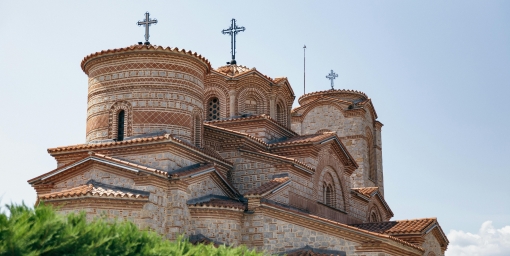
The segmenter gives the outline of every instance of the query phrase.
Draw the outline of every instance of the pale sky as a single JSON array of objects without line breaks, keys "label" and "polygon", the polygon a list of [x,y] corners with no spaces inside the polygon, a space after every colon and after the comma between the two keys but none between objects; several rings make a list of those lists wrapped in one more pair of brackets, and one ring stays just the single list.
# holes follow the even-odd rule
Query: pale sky
[{"label": "pale sky", "polygon": [[[238,35],[237,63],[255,68],[271,77],[287,76],[298,98],[303,94],[303,44],[307,45],[307,92],[329,89],[329,81],[325,77],[332,68],[339,76],[335,82],[336,88],[362,90],[373,100],[382,128],[385,197],[395,215],[394,220],[430,217],[436,217],[452,243],[447,255],[510,255],[510,244],[499,242],[510,240],[510,132],[509,98],[510,89],[510,1],[220,1],[14,1],[0,0],[0,195],[3,203],[25,201],[28,205],[35,202],[35,192],[25,181],[57,167],[55,161],[46,152],[47,148],[85,142],[87,78],[80,68],[80,61],[88,54],[103,50],[128,46],[143,40],[144,29],[136,25],[147,10],[159,23],[151,28],[151,43],[195,51],[207,57],[215,68],[230,60],[230,38],[220,32],[228,27],[233,17],[247,30]],[[494,238],[483,234],[501,234],[491,251],[475,242]],[[480,251],[468,250],[467,244]]]}]

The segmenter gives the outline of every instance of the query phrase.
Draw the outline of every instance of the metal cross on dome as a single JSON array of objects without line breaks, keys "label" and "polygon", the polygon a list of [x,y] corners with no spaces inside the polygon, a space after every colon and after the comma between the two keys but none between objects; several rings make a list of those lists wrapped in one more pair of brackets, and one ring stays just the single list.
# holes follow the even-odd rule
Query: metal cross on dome
[{"label": "metal cross on dome", "polygon": [[234,19],[232,19],[230,28],[222,30],[223,35],[224,34],[227,34],[231,36],[231,49],[232,59],[229,63],[228,61],[227,64],[236,64],[235,56],[236,48],[236,36],[238,32],[242,32],[245,31],[245,27],[238,27],[236,24],[236,20]]},{"label": "metal cross on dome", "polygon": [[149,28],[151,24],[157,24],[157,19],[150,19],[150,15],[149,12],[146,12],[145,14],[145,18],[143,21],[139,21],[137,22],[138,26],[145,26],[145,44],[150,44],[149,41]]},{"label": "metal cross on dome", "polygon": [[330,74],[329,74],[325,77],[331,80],[331,88],[334,89],[334,80],[337,76],[338,78],[338,74],[337,74],[333,72],[335,71],[331,70]]}]

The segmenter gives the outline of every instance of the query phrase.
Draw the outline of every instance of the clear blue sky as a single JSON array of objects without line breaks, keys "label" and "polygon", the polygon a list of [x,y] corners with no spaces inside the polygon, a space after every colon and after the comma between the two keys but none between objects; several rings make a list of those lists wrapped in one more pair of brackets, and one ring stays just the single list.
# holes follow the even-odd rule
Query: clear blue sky
[{"label": "clear blue sky", "polygon": [[221,34],[222,29],[228,28],[230,19],[234,18],[247,30],[239,34],[237,58],[239,64],[253,67],[272,77],[287,76],[298,98],[303,92],[303,44],[307,45],[307,91],[329,89],[329,81],[324,77],[332,69],[339,74],[335,87],[364,91],[372,98],[383,127],[383,156],[386,198],[395,214],[394,220],[437,216],[446,233],[451,229],[476,232],[483,221],[492,220],[495,226],[510,225],[510,134],[510,100],[510,1],[462,1],[170,1],[0,1],[0,194],[5,204],[9,201],[35,203],[35,192],[25,181],[55,168],[55,162],[46,152],[47,148],[85,142],[87,78],[80,68],[80,62],[87,54],[106,49],[124,47],[143,40],[144,29],[135,24],[147,10],[160,22],[150,28],[152,44],[183,48],[198,52],[210,60],[214,68],[230,60],[230,37]]}]

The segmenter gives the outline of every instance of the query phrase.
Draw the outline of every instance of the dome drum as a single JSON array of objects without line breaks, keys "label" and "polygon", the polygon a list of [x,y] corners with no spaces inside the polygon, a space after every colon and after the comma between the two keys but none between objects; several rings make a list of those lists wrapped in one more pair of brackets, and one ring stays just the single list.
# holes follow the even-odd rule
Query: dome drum
[{"label": "dome drum", "polygon": [[199,120],[203,120],[204,78],[209,70],[209,63],[203,58],[177,51],[164,50],[151,46],[140,46],[150,49],[134,51],[113,51],[107,54],[94,54],[86,57],[82,63],[82,67],[89,77],[86,142],[111,139],[116,140],[143,134],[164,131],[189,141],[193,140],[198,115]]}]

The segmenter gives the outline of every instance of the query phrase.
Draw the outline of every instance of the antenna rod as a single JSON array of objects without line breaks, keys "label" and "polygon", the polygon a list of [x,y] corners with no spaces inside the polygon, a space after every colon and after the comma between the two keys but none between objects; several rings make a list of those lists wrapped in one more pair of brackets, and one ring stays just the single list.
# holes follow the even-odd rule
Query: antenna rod
[{"label": "antenna rod", "polygon": [[304,92],[303,94],[307,93],[306,92],[306,46],[305,44],[303,48],[304,52]]}]

